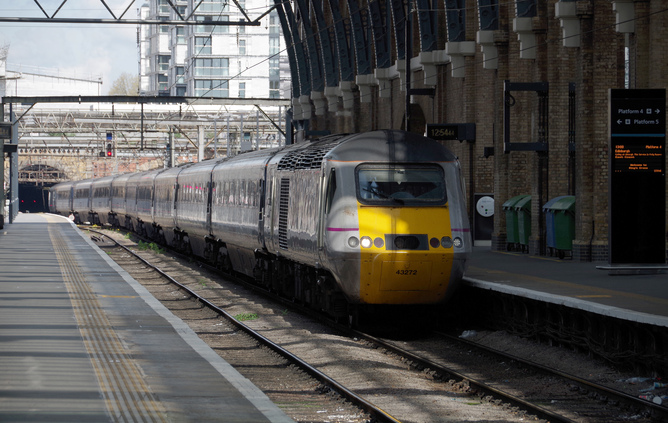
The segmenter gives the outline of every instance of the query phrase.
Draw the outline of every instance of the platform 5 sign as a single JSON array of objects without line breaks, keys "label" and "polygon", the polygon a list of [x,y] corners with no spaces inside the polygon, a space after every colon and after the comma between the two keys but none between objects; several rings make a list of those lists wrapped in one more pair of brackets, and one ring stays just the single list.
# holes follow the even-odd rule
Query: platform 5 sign
[{"label": "platform 5 sign", "polygon": [[651,263],[665,263],[665,224],[666,220],[665,183],[666,93],[665,89],[630,90],[611,89],[609,101],[609,126],[610,130],[609,147],[609,213],[610,217],[609,234],[609,260],[611,264],[632,263],[646,264]]}]

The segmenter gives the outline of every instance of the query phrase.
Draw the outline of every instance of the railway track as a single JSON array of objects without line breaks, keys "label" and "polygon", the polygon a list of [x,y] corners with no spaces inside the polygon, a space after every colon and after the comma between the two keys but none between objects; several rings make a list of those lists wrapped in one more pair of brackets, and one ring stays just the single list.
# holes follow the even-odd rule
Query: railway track
[{"label": "railway track", "polygon": [[[668,409],[625,392],[534,362],[443,333],[434,332],[431,337],[413,341],[402,342],[400,346],[396,341],[365,336],[371,341],[409,360],[416,368],[464,381],[480,391],[513,404],[543,419],[554,422],[583,421],[591,422],[654,421],[661,422],[668,421]],[[526,389],[528,379],[534,387],[542,385],[542,389]],[[461,361],[455,357],[465,357]],[[497,366],[489,364],[496,362]],[[447,357],[443,352],[448,351]],[[440,363],[447,360],[445,365]]]},{"label": "railway track", "polygon": [[[189,305],[179,306],[190,312],[206,310],[212,317],[196,317],[195,321],[217,320],[219,315],[226,319],[224,332],[235,333],[248,330],[255,344],[261,345],[286,367],[298,373],[307,391],[311,390],[309,408],[328,410],[323,420],[316,420],[292,404],[286,406],[297,421],[463,421],[483,409],[484,419],[504,419],[510,421],[542,420],[556,422],[663,421],[666,417],[665,410],[621,393],[617,394],[604,387],[600,389],[581,381],[569,380],[547,368],[521,362],[515,357],[493,355],[490,351],[473,351],[478,345],[462,344],[462,340],[435,334],[428,339],[401,341],[380,338],[338,327],[334,330],[347,336],[321,334],[322,328],[314,329],[308,319],[298,318],[302,327],[291,321],[289,330],[273,326],[264,316],[269,312],[261,311],[263,318],[239,324],[239,316],[222,309],[221,304],[235,303],[206,276],[196,275],[194,282],[180,283],[174,279],[193,279],[187,270],[169,270],[164,277],[180,288],[166,288],[166,282],[156,282],[151,263],[158,257],[158,267],[168,267],[174,259],[160,254],[139,254],[137,259],[131,257],[137,248],[112,247],[108,241],[119,236],[98,231],[93,237],[123,267],[134,268],[131,274],[143,284],[158,285],[166,292],[155,296],[173,306],[185,299]],[[513,373],[522,378],[536,379],[535,385],[550,379],[550,385],[560,386],[561,395],[543,391],[529,398],[509,377]],[[256,332],[272,333],[285,331],[308,332],[307,338],[317,333],[319,341],[310,344],[316,355],[305,358],[311,351],[293,347],[304,342],[295,340],[295,335],[283,334],[271,339]],[[353,370],[367,375],[377,373],[381,386],[359,381],[359,376],[351,377]],[[322,343],[338,343],[350,348],[319,353]],[[402,375],[398,381],[382,376],[384,367]],[[316,393],[327,392],[325,405],[316,405]],[[414,397],[418,392],[436,405],[426,406]],[[367,363],[353,369],[340,363],[367,360]],[[485,374],[500,363],[504,374]],[[474,358],[466,363],[452,359],[460,354]],[[209,329],[197,331],[201,336],[217,337]],[[472,363],[485,362],[487,367],[473,368]],[[285,303],[280,306],[283,314],[291,313]],[[123,261],[142,260],[140,267]],[[254,365],[247,360],[241,366],[254,367],[262,358]],[[300,375],[305,375],[318,382],[308,382]],[[466,418],[457,415],[463,408]],[[235,360],[224,356],[233,366]],[[272,399],[277,403],[287,398]],[[192,307],[192,300],[196,301],[197,307]]]}]

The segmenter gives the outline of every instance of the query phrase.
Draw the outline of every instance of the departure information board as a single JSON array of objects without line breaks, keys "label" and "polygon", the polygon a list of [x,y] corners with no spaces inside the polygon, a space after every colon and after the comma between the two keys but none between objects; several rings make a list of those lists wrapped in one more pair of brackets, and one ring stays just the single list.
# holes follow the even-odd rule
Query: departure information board
[{"label": "departure information board", "polygon": [[666,127],[665,119],[666,111],[666,89],[611,89],[609,101],[610,135],[609,144],[609,262],[613,264],[630,263],[647,264],[665,263],[666,205],[665,165]]},{"label": "departure information board", "polygon": [[662,145],[653,144],[645,142],[632,142],[626,139],[624,144],[618,143],[614,143],[614,165],[613,172],[642,172],[665,173],[665,151]]}]

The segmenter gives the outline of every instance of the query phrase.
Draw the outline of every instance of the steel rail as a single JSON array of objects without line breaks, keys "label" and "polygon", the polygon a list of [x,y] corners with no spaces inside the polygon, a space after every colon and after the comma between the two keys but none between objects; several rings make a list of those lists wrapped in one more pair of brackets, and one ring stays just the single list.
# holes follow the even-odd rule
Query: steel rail
[{"label": "steel rail", "polygon": [[161,269],[151,263],[133,251],[102,232],[85,227],[85,230],[95,233],[110,240],[116,245],[124,250],[158,273],[172,284],[176,285],[197,301],[216,313],[224,317],[237,328],[297,366],[319,382],[340,395],[366,412],[377,422],[390,423],[401,423],[397,419],[347,388],[290,352],[273,342],[236,319],[223,309],[217,306],[173,278]]},{"label": "steel rail", "polygon": [[467,382],[472,386],[483,392],[496,398],[498,398],[542,419],[552,422],[567,423],[575,423],[574,421],[544,408],[513,395],[488,385],[476,379],[417,355],[409,351],[368,334],[357,331],[353,331],[357,337],[364,339],[390,351],[395,354],[405,357],[423,367],[453,376],[458,379]]}]

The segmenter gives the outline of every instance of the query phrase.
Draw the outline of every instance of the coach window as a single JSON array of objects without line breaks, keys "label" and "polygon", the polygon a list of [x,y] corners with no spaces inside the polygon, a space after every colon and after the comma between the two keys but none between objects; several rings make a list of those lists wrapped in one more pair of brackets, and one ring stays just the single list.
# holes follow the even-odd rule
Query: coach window
[{"label": "coach window", "polygon": [[247,201],[247,181],[245,180],[241,180],[239,186],[239,191],[240,205],[244,206],[248,204]]},{"label": "coach window", "polygon": [[230,183],[229,200],[229,204],[232,205],[236,206],[237,204],[237,197],[236,193],[237,189],[237,181],[233,179]]},{"label": "coach window", "polygon": [[250,184],[251,189],[250,190],[251,195],[250,200],[250,205],[253,207],[257,207],[258,203],[259,203],[258,198],[258,193],[257,184],[255,181],[251,181]]}]

